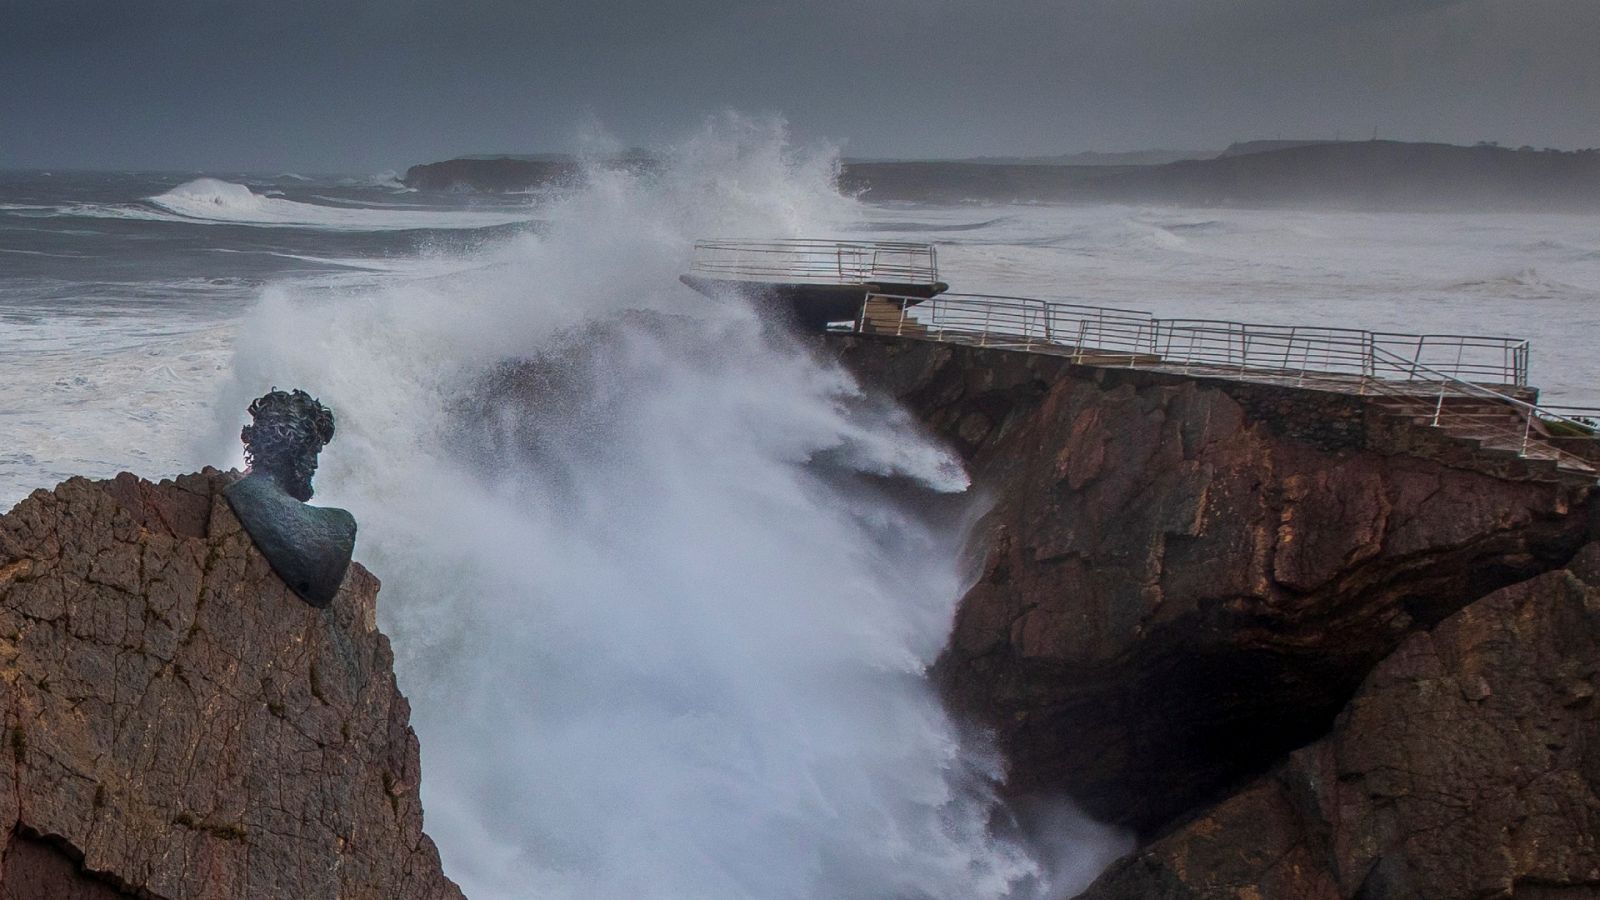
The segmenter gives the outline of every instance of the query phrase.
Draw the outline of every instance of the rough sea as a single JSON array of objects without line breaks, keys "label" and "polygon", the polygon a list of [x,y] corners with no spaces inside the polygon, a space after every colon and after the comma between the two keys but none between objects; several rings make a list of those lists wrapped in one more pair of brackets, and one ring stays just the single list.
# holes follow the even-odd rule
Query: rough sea
[{"label": "rough sea", "polygon": [[[901,416],[865,401],[849,377],[764,330],[747,310],[716,305],[676,283],[696,237],[839,236],[937,242],[942,277],[960,291],[1030,295],[1191,318],[1530,337],[1533,380],[1551,403],[1600,406],[1600,218],[1552,215],[1404,214],[1009,205],[876,205],[831,189],[832,156],[793,148],[765,128],[735,122],[684,142],[657,174],[597,172],[589,182],[528,195],[418,194],[383,176],[0,172],[0,509],[71,475],[165,477],[204,465],[237,466],[244,403],[272,386],[306,388],[336,410],[340,427],[318,477],[318,500],[351,508],[363,527],[356,556],[384,579],[381,613],[422,740],[426,821],[452,874],[472,897],[1046,897],[1072,891],[1120,849],[1123,839],[1058,809],[1046,843],[1009,818],[992,787],[1000,771],[980,739],[949,720],[923,680],[968,574],[959,565],[962,522],[926,523],[873,500],[854,475],[900,474],[947,494],[967,488],[958,464]],[[463,404],[503,360],[554,352],[573,360],[568,397],[534,398],[517,411],[537,454],[463,460],[452,437]],[[575,336],[638,308],[689,316],[695,327],[664,332],[622,326],[596,347]]]}]

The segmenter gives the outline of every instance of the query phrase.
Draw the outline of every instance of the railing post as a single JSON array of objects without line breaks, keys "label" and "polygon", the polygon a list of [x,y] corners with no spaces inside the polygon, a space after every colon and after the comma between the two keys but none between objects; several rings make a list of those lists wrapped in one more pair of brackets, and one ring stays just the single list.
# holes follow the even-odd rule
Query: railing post
[{"label": "railing post", "polygon": [[901,305],[899,320],[897,324],[896,337],[903,336],[903,332],[907,309],[907,301],[903,296],[900,300],[900,307]]},{"label": "railing post", "polygon": [[1532,410],[1523,410],[1525,422],[1524,429],[1519,456],[1526,456],[1534,413]]},{"label": "railing post", "polygon": [[1081,364],[1084,356],[1084,343],[1086,338],[1087,320],[1080,317],[1078,334],[1075,342],[1074,355],[1074,364]]}]

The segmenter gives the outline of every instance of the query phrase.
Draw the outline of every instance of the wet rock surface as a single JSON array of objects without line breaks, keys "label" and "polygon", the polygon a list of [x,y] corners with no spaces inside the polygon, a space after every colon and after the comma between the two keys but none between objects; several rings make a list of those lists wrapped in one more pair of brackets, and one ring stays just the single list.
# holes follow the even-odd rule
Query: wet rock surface
[{"label": "wet rock surface", "polygon": [[[974,537],[976,582],[960,605],[951,641],[935,672],[951,705],[995,734],[1010,763],[1010,791],[1069,795],[1095,817],[1134,828],[1148,841],[1281,764],[1286,754],[1321,738],[1380,660],[1488,594],[1561,568],[1592,537],[1592,487],[1392,419],[1360,397],[1129,370],[1073,367],[1063,358],[868,336],[830,334],[821,341],[869,386],[894,395],[961,453],[992,506]],[[1279,822],[1264,805],[1244,821],[1262,840],[1241,833],[1237,845],[1268,847]],[[1264,889],[1261,896],[1301,896]]]},{"label": "wet rock surface", "polygon": [[318,610],[301,601],[274,575],[220,495],[235,475],[210,471],[155,485],[126,475],[101,483],[77,478],[28,498],[0,519],[0,709],[0,827],[7,835],[0,864],[0,898],[410,898],[440,900],[462,896],[441,871],[437,850],[422,830],[418,751],[406,701],[396,687],[388,641],[375,627],[377,579],[355,564],[330,606]]},{"label": "wet rock surface", "polygon": [[1296,752],[1281,767],[1109,870],[1084,896],[1090,898],[1431,898],[1459,897],[1600,898],[1600,708],[1594,700],[1600,675],[1600,545],[1589,545],[1569,567],[1495,592],[1448,618],[1430,632],[1414,634],[1373,670],[1327,736]]}]

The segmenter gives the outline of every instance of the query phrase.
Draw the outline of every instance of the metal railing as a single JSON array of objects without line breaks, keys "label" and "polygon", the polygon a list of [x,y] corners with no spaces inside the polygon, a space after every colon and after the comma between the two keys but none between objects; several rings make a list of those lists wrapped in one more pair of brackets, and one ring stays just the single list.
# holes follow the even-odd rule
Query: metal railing
[{"label": "metal railing", "polygon": [[[1152,365],[1279,381],[1386,379],[1431,382],[1425,371],[1438,371],[1469,381],[1520,388],[1527,386],[1528,342],[1522,339],[1465,335],[1425,335],[1379,332],[1334,327],[1288,326],[1197,319],[1160,319],[1147,312],[1009,296],[950,293],[927,299],[880,294],[870,296],[867,303],[891,307],[896,321],[873,325],[916,328],[930,338],[1091,358],[1102,364]],[[867,305],[857,327],[867,328]]]},{"label": "metal railing", "polygon": [[1520,457],[1550,459],[1559,466],[1592,475],[1600,475],[1600,420],[1585,416],[1575,409],[1541,406],[1492,387],[1468,381],[1379,348],[1377,355],[1385,368],[1404,369],[1411,374],[1411,382],[1424,378],[1433,390],[1425,397],[1412,390],[1397,389],[1405,383],[1377,378],[1365,382],[1366,394],[1386,396],[1405,412],[1431,426],[1477,440],[1481,446],[1513,452]]},{"label": "metal railing", "polygon": [[764,241],[709,240],[696,242],[690,273],[720,279],[817,284],[936,284],[938,279],[937,254],[933,245],[907,242],[860,242],[813,239],[789,239]]},{"label": "metal railing", "polygon": [[1191,365],[1274,372],[1283,374],[1377,378],[1399,381],[1431,381],[1424,370],[1441,371],[1469,381],[1518,387],[1526,387],[1528,344],[1522,339],[1467,335],[1417,335],[1320,326],[1283,326],[1199,320],[1160,320],[1155,353]]},{"label": "metal railing", "polygon": [[1146,312],[1006,296],[947,294],[929,299],[874,294],[866,298],[856,330],[1066,356],[1081,364],[1155,369],[1195,375],[1316,387],[1382,397],[1400,414],[1522,457],[1554,460],[1556,465],[1591,476],[1600,472],[1600,410],[1537,406],[1527,385],[1529,343],[1522,339],[1465,335],[1418,335],[1326,327],[1280,326],[1209,320],[1161,320]]}]

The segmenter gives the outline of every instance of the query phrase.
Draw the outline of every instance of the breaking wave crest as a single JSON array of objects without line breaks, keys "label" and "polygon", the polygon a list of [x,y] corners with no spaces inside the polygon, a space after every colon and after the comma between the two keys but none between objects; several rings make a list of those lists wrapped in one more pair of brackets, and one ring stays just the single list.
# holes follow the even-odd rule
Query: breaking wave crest
[{"label": "breaking wave crest", "polygon": [[[149,203],[158,210],[186,221],[222,224],[291,227],[361,231],[454,228],[480,228],[529,221],[532,215],[522,211],[459,211],[391,210],[337,207],[301,202],[255,193],[247,186],[210,178],[199,178],[149,199]],[[124,208],[119,211],[129,218],[149,218],[144,210]]]}]

